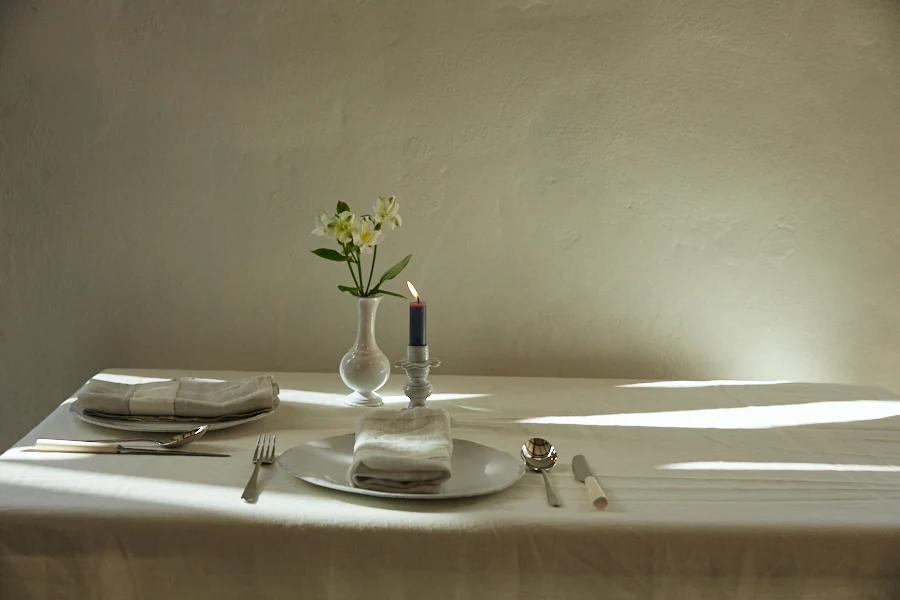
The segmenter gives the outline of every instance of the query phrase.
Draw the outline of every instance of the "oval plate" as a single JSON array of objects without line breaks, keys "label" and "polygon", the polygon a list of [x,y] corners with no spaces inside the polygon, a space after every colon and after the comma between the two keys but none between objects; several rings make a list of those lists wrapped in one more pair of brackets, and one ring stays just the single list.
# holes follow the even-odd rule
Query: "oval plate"
[{"label": "oval plate", "polygon": [[288,472],[302,480],[315,485],[350,493],[387,498],[431,500],[470,497],[494,493],[510,487],[524,475],[524,465],[510,455],[490,447],[472,441],[455,439],[451,465],[452,476],[436,494],[420,494],[376,491],[353,487],[349,480],[348,473],[352,462],[355,434],[347,434],[307,442],[283,452],[277,462]]},{"label": "oval plate", "polygon": [[239,419],[215,422],[202,421],[137,421],[110,419],[88,415],[76,407],[76,403],[72,401],[70,410],[75,416],[86,422],[103,427],[134,432],[177,432],[186,431],[204,425],[209,425],[209,431],[218,430],[237,426],[264,418],[273,413],[275,409],[248,417]]}]

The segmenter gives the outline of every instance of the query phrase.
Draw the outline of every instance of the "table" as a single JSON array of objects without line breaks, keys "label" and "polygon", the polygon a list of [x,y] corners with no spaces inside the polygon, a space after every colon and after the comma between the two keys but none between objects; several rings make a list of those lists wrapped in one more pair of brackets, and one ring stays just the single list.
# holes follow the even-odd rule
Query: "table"
[{"label": "table", "polygon": [[[276,414],[262,421],[210,434],[197,445],[232,453],[231,459],[49,454],[26,452],[36,438],[107,438],[111,432],[73,419],[65,402],[0,458],[0,597],[5,598],[394,598],[897,598],[900,587],[900,398],[877,387],[775,382],[643,382],[610,380],[433,376],[436,394],[429,403],[451,411],[455,435],[515,453],[526,438],[539,434],[557,444],[562,459],[552,473],[565,506],[548,508],[540,476],[531,473],[503,493],[476,499],[427,502],[388,500],[340,493],[296,480],[276,465],[261,472],[261,497],[255,506],[239,499],[251,469],[249,458],[258,432],[276,431],[280,451],[307,440],[349,432],[365,409],[342,406],[344,391],[336,374],[280,373],[282,403]],[[596,512],[571,472],[571,457],[584,452],[611,498],[608,510]],[[100,375],[124,381],[187,375],[232,378],[249,373],[119,370]],[[402,406],[402,377],[394,374],[385,391],[388,406]]]}]

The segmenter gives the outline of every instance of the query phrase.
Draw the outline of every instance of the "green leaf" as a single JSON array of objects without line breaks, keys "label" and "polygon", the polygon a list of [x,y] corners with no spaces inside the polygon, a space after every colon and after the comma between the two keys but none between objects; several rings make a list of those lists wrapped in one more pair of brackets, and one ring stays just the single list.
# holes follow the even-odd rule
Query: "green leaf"
[{"label": "green leaf", "polygon": [[342,212],[346,211],[350,212],[350,208],[348,204],[342,201],[338,201],[340,202],[337,202],[337,209],[336,211],[338,215]]},{"label": "green leaf", "polygon": [[310,251],[314,254],[325,259],[334,261],[339,262],[345,262],[349,259],[346,256],[335,250],[326,248],[321,248]]},{"label": "green leaf", "polygon": [[358,297],[360,296],[358,288],[342,285],[337,285],[338,289],[342,292],[346,292]]},{"label": "green leaf", "polygon": [[370,292],[370,295],[374,295],[381,294],[403,298],[405,299],[406,297],[400,294],[384,290],[377,289]]},{"label": "green leaf", "polygon": [[380,288],[381,284],[399,275],[408,264],[412,258],[412,254],[405,257],[400,261],[386,271],[381,277],[376,288],[376,289]]}]

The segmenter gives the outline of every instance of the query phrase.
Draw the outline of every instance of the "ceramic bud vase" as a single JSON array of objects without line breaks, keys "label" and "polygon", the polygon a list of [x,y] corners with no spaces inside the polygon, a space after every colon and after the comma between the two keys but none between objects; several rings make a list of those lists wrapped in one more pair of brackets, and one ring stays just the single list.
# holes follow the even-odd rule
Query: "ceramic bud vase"
[{"label": "ceramic bud vase", "polygon": [[375,322],[377,309],[382,297],[358,297],[358,313],[357,334],[355,344],[343,357],[340,364],[340,374],[344,383],[354,391],[346,399],[347,405],[377,407],[384,403],[377,391],[388,381],[390,373],[390,361],[378,346],[375,337]]}]

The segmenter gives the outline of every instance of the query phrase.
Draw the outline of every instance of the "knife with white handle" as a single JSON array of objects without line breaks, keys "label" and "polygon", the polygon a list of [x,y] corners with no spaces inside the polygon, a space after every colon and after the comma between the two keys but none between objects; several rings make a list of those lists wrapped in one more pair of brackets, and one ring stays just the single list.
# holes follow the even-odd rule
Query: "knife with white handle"
[{"label": "knife with white handle", "polygon": [[35,443],[33,450],[43,452],[62,452],[108,454],[142,454],[215,457],[228,457],[230,454],[176,450],[170,450],[159,448],[143,448],[124,446],[117,443],[74,440],[38,439]]},{"label": "knife with white handle", "polygon": [[589,499],[597,510],[603,510],[608,504],[608,499],[597,479],[592,473],[584,456],[579,454],[573,458],[572,467],[575,478],[580,481],[585,483]]}]

